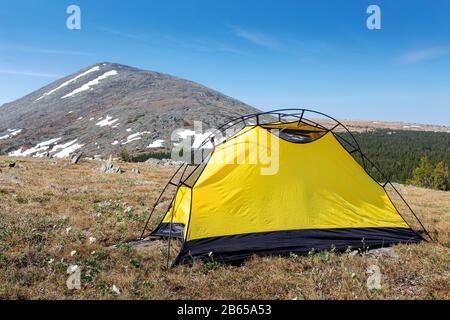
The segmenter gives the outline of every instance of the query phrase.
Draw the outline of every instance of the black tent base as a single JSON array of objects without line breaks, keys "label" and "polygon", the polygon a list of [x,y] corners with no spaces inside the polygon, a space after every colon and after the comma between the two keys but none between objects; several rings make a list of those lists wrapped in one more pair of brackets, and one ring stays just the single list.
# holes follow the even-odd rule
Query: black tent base
[{"label": "black tent base", "polygon": [[389,246],[402,243],[415,243],[423,241],[422,237],[409,228],[340,228],[338,229],[318,229],[296,230],[278,231],[226,236],[193,240],[185,242],[174,264],[189,264],[194,260],[214,261],[224,263],[239,263],[254,255],[262,256],[273,255],[288,255],[293,254],[304,255],[314,251],[334,250],[341,251],[362,249],[366,250]]}]

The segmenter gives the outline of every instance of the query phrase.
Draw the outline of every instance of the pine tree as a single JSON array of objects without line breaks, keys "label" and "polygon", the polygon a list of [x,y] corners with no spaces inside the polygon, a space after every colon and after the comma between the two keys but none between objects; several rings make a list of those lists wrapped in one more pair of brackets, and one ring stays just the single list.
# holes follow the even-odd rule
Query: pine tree
[{"label": "pine tree", "polygon": [[414,185],[427,188],[431,188],[433,185],[434,180],[433,173],[433,168],[430,163],[428,157],[425,155],[421,157],[419,166],[413,170],[413,176],[409,183]]},{"label": "pine tree", "polygon": [[433,183],[432,187],[435,189],[446,191],[449,189],[449,178],[448,167],[446,163],[442,161],[436,165],[436,166],[433,172]]}]

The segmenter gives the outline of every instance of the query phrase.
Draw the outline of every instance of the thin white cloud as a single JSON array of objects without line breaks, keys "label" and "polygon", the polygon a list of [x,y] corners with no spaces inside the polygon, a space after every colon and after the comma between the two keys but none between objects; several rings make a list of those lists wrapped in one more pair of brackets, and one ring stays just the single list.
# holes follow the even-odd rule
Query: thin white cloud
[{"label": "thin white cloud", "polygon": [[27,52],[58,55],[74,55],[87,56],[91,56],[95,55],[94,53],[84,52],[73,50],[63,50],[50,48],[46,48],[31,46],[12,44],[3,44],[5,45],[0,45],[0,48],[8,50]]},{"label": "thin white cloud", "polygon": [[246,40],[256,45],[275,50],[280,48],[280,44],[274,39],[267,35],[263,33],[238,27],[232,27],[234,34],[238,37]]},{"label": "thin white cloud", "polygon": [[139,41],[146,41],[146,38],[140,35],[131,33],[124,32],[117,30],[105,27],[99,27],[99,30],[109,33],[113,35],[132,40]]},{"label": "thin white cloud", "polygon": [[236,49],[229,45],[209,39],[189,38],[182,38],[154,31],[148,31],[145,36],[138,34],[126,32],[119,30],[101,26],[98,29],[103,32],[105,32],[118,37],[143,43],[143,44],[155,46],[164,43],[165,46],[172,47],[181,48],[203,52],[222,52],[229,53],[242,54],[244,53]]},{"label": "thin white cloud", "polygon": [[445,55],[449,53],[449,49],[446,47],[435,47],[431,48],[428,48],[409,52],[402,55],[397,58],[398,61],[403,64],[410,64],[428,60],[434,59]]},{"label": "thin white cloud", "polygon": [[34,71],[24,70],[4,69],[0,69],[0,74],[7,75],[29,76],[33,77],[58,78],[62,77],[61,75],[57,74],[49,73]]}]

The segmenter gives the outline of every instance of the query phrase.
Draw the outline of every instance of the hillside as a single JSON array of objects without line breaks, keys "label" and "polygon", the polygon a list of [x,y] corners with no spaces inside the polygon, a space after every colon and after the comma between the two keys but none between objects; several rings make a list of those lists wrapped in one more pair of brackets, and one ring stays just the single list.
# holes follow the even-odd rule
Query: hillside
[{"label": "hillside", "polygon": [[[148,246],[136,248],[124,245],[117,249],[110,248],[119,242],[139,235],[150,208],[175,167],[124,163],[119,164],[126,172],[119,176],[100,173],[98,169],[102,163],[98,161],[83,161],[78,165],[68,165],[64,160],[23,158],[18,160],[15,168],[8,168],[9,158],[0,156],[0,299],[307,299],[450,299],[450,285],[450,211],[450,193],[403,186],[398,186],[437,242],[395,246],[394,250],[398,257],[394,258],[339,254],[331,252],[310,254],[306,256],[252,258],[241,266],[229,266],[196,263],[193,267],[181,266],[167,272],[161,269],[167,252],[166,242],[157,241]],[[66,289],[67,267],[75,264],[81,267],[81,290],[70,291]],[[382,275],[381,290],[369,290],[366,285],[368,276],[366,269],[372,265],[378,265]],[[120,295],[113,294],[112,285],[120,289]],[[154,227],[160,217],[154,217],[151,224]],[[132,172],[137,167],[141,173]]]},{"label": "hillside", "polygon": [[173,130],[180,128],[186,129],[181,135],[192,134],[194,120],[203,122],[203,130],[221,125],[238,116],[258,112],[254,108],[196,83],[158,72],[146,71],[124,65],[109,63],[99,63],[56,81],[18,100],[1,106],[0,129],[0,154],[14,153],[14,155],[43,156],[49,152],[52,156],[64,157],[74,152],[82,152],[86,156],[98,155],[104,157],[122,148],[143,151],[170,145],[170,136]]},{"label": "hillside", "polygon": [[[359,120],[349,119],[341,119],[340,121],[347,126],[348,129],[353,132],[371,132],[377,130],[388,130],[402,131],[425,132],[441,132],[450,133],[450,126],[446,125],[440,125],[417,123],[398,122],[380,121]],[[320,122],[325,124],[329,124],[334,125],[330,121],[322,120]]]}]

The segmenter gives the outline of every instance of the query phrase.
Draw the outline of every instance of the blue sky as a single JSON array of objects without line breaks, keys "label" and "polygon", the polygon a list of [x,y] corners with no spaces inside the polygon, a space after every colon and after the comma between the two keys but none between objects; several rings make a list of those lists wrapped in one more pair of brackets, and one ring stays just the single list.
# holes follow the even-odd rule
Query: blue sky
[{"label": "blue sky", "polygon": [[[306,107],[325,112],[340,118],[382,120],[396,120],[450,125],[450,1],[434,0],[432,6],[426,1],[365,1],[361,0],[299,1],[232,0],[222,1],[192,0],[166,1],[46,0],[32,1],[16,0],[2,3],[0,7],[0,104],[16,99],[57,79],[92,64],[102,61],[115,62],[171,74],[198,82],[264,110],[286,107]],[[66,25],[66,7],[74,3],[81,8],[81,30],[67,30]],[[382,30],[370,30],[366,28],[367,8],[372,3],[381,7]]]}]

